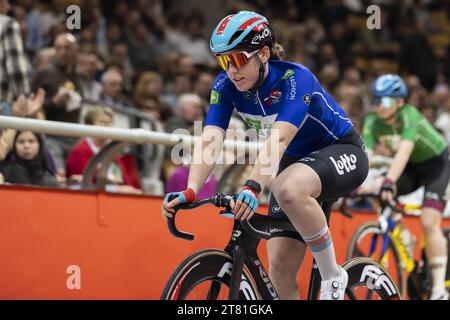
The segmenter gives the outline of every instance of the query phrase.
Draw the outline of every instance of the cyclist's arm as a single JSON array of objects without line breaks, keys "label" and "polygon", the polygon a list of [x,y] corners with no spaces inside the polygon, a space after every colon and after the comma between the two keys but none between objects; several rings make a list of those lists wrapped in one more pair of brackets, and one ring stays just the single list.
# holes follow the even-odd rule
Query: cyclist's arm
[{"label": "cyclist's arm", "polygon": [[298,128],[289,122],[281,121],[276,121],[271,129],[271,133],[267,141],[262,146],[259,152],[256,162],[249,179],[257,181],[260,185],[262,190],[266,186],[273,174],[277,171],[280,160],[283,154],[297,132]]},{"label": "cyclist's arm", "polygon": [[400,110],[401,114],[400,117],[401,125],[403,129],[401,133],[401,141],[399,145],[395,155],[394,160],[388,172],[387,177],[396,182],[404,170],[414,149],[415,141],[418,131],[418,124],[420,120],[420,113],[413,109],[409,109]]},{"label": "cyclist's arm", "polygon": [[362,137],[365,144],[366,145],[367,153],[369,161],[369,167],[373,166],[372,165],[374,153],[373,150],[376,144],[376,135],[374,125],[375,127],[376,118],[376,114],[373,112],[369,112],[369,113],[365,115],[363,122]]},{"label": "cyclist's arm", "polygon": [[192,162],[190,169],[188,183],[188,188],[191,188],[197,194],[214,168],[223,146],[223,142],[225,137],[225,131],[223,128],[211,125],[205,127],[200,140],[196,144],[194,148]]},{"label": "cyclist's arm", "polygon": [[216,163],[222,149],[223,143],[233,110],[234,106],[231,96],[230,88],[232,84],[226,77],[226,72],[221,72],[218,76],[211,92],[210,105],[205,121],[205,127],[200,140],[194,147],[193,157],[188,180],[188,188],[193,189],[195,193],[198,193],[215,166]]},{"label": "cyclist's arm", "polygon": [[411,154],[414,148],[414,142],[407,140],[402,140],[399,145],[392,164],[389,169],[387,176],[390,179],[395,182],[400,177],[406,166],[409,160]]}]

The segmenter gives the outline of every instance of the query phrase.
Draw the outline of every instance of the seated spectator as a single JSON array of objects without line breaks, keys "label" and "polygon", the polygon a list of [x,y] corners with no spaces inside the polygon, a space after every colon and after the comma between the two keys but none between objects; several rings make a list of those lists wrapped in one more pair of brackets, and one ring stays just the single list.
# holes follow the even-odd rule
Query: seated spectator
[{"label": "seated spectator", "polygon": [[50,66],[53,64],[53,60],[55,57],[56,52],[54,48],[53,47],[49,47],[47,48],[43,48],[38,51],[35,61],[35,68],[34,72],[37,72]]},{"label": "seated spectator", "polygon": [[84,97],[85,98],[95,100],[99,100],[102,92],[102,86],[96,79],[97,74],[102,68],[102,64],[100,60],[96,54],[92,53],[79,53],[77,61],[77,71],[80,75],[81,79],[80,83]]},{"label": "seated spectator", "polygon": [[[165,193],[172,192],[177,192],[185,190],[187,188],[189,173],[189,165],[180,165],[174,169],[171,175],[167,181],[165,187]],[[217,179],[214,174],[211,174],[207,180],[198,193],[197,196],[198,199],[202,199],[214,196],[216,191],[217,183]]]},{"label": "seated spectator", "polygon": [[175,111],[177,107],[179,97],[184,94],[191,92],[191,80],[189,76],[181,73],[175,75],[173,80],[170,84],[168,90],[169,93],[163,96],[162,99]]},{"label": "seated spectator", "polygon": [[163,80],[160,74],[156,72],[148,71],[149,72],[144,72],[140,74],[133,91],[133,97],[134,101],[137,105],[141,104],[144,99],[150,99],[154,100],[159,103],[160,101],[163,88]]},{"label": "seated spectator", "polygon": [[[45,92],[41,87],[36,94],[32,94],[28,100],[22,95],[17,98],[14,102],[12,106],[12,115],[16,117],[23,117],[43,119],[44,117],[42,107],[44,102],[45,96]],[[14,138],[16,134],[16,130],[12,129],[0,129],[0,161],[4,160],[11,149],[12,149],[13,145]]]},{"label": "seated spectator", "polygon": [[102,86],[102,92],[100,96],[100,100],[106,103],[113,104],[125,107],[132,105],[122,94],[123,86],[123,79],[121,74],[115,69],[108,69],[102,76],[101,80]]},{"label": "seated spectator", "polygon": [[166,103],[162,102],[157,102],[156,100],[149,98],[141,100],[138,106],[140,110],[147,114],[151,118],[159,122],[163,125],[172,117],[174,113],[170,107]]},{"label": "seated spectator", "polygon": [[[76,182],[81,182],[84,171],[92,157],[102,149],[107,146],[110,141],[109,139],[101,138],[87,137],[78,142],[71,150],[66,161],[66,174],[69,181]],[[141,194],[143,192],[131,185],[131,181],[128,173],[125,168],[125,166],[118,155],[108,169],[107,178],[108,182],[107,189],[109,191],[125,193]],[[85,117],[85,123],[90,125],[105,126],[112,126],[114,114],[112,108],[96,107],[88,112]]]},{"label": "seated spectator", "polygon": [[8,156],[8,161],[1,170],[5,182],[20,184],[24,184],[44,186],[55,187],[59,186],[58,182],[51,170],[44,147],[43,137],[30,131],[20,131],[16,133],[13,144],[13,148],[11,152]]},{"label": "seated spectator", "polygon": [[179,128],[185,129],[189,130],[192,135],[194,132],[194,121],[202,121],[203,117],[203,102],[201,98],[197,95],[193,94],[184,94],[180,96],[177,105],[177,114],[169,119],[166,124],[166,132],[170,133]]},{"label": "seated spectator", "polygon": [[[43,106],[47,120],[75,123],[79,123],[82,101],[82,93],[80,81],[80,77],[75,71],[76,62],[78,51],[78,46],[76,38],[72,34],[66,33],[62,33],[57,36],[54,43],[55,53],[55,58],[51,65],[35,73],[32,82],[32,90],[42,87],[46,93],[46,98]],[[65,166],[64,160],[76,141],[74,137],[67,137],[48,135],[46,140],[46,144],[54,157],[58,167],[58,173],[61,177],[65,176],[64,170]]]},{"label": "seated spectator", "polygon": [[211,88],[212,88],[214,84],[215,78],[211,73],[207,72],[200,72],[196,77],[194,83],[194,92],[206,101],[210,101]]}]

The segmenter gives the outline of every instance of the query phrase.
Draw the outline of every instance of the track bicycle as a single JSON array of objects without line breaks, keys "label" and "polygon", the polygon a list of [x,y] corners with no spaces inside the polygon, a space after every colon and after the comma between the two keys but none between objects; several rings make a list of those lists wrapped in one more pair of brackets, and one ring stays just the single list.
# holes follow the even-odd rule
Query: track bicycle
[{"label": "track bicycle", "polygon": [[[249,221],[235,220],[230,205],[232,197],[219,193],[212,197],[189,204],[185,204],[175,207],[175,213],[172,218],[168,219],[168,227],[171,233],[176,237],[187,240],[193,240],[195,235],[177,230],[175,222],[177,211],[182,210],[191,210],[210,203],[224,210],[219,211],[222,217],[233,218],[234,223],[229,242],[224,250],[214,249],[206,249],[194,253],[182,261],[167,281],[161,296],[161,300],[279,300],[278,294],[269,278],[268,274],[257,254],[257,248],[261,239],[269,239],[271,234],[266,231],[273,227],[286,230],[295,230],[288,219],[279,219],[256,213]],[[355,258],[345,263],[343,267],[348,273],[349,279],[345,299],[357,300],[367,296],[367,292],[371,292],[371,299],[396,300],[401,298],[398,288],[384,267],[369,258]],[[321,277],[316,264],[313,260],[307,298],[311,300],[317,299],[320,289]],[[322,205],[328,221],[331,207],[331,202]]]},{"label": "track bicycle", "polygon": [[[355,194],[345,197],[341,204],[340,210],[347,214],[351,214],[346,205],[346,199],[353,198],[359,199],[366,198],[373,200],[374,207],[377,208],[377,220],[364,223],[355,231],[350,241],[347,253],[347,259],[358,257],[369,257],[380,264],[387,269],[397,285],[402,296],[407,292],[410,299],[428,299],[431,293],[432,282],[431,281],[431,275],[425,252],[425,243],[421,244],[421,254],[419,260],[415,261],[413,255],[415,244],[415,239],[411,232],[406,228],[402,221],[402,216],[407,213],[397,201],[397,205],[392,205],[383,201],[378,194],[370,193],[364,193],[360,194]],[[443,232],[448,241],[448,250],[450,253],[450,228],[444,228]],[[446,281],[446,289],[450,290],[450,273],[447,268]]]}]

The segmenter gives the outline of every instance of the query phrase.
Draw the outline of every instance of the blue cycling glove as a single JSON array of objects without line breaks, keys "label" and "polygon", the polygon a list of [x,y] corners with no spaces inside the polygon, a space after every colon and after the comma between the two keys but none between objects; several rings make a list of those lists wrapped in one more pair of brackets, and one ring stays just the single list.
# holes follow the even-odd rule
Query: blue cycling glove
[{"label": "blue cycling glove", "polygon": [[251,211],[255,212],[259,205],[259,203],[257,199],[258,197],[258,193],[253,189],[247,186],[245,186],[242,190],[235,195],[236,201],[242,201],[240,202],[245,203],[253,210]]}]

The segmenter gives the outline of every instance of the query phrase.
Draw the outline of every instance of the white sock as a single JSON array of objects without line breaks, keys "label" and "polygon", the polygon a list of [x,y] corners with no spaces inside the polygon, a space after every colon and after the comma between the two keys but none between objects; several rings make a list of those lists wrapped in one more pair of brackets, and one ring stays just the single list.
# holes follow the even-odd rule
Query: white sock
[{"label": "white sock", "polygon": [[321,275],[322,280],[329,280],[335,278],[339,276],[341,272],[337,263],[333,243],[332,238],[327,225],[326,225],[315,234],[307,237],[302,236],[305,242],[309,247],[315,260]]},{"label": "white sock", "polygon": [[432,292],[444,292],[445,290],[445,283],[447,267],[447,256],[440,256],[430,259],[430,267],[432,278]]}]

